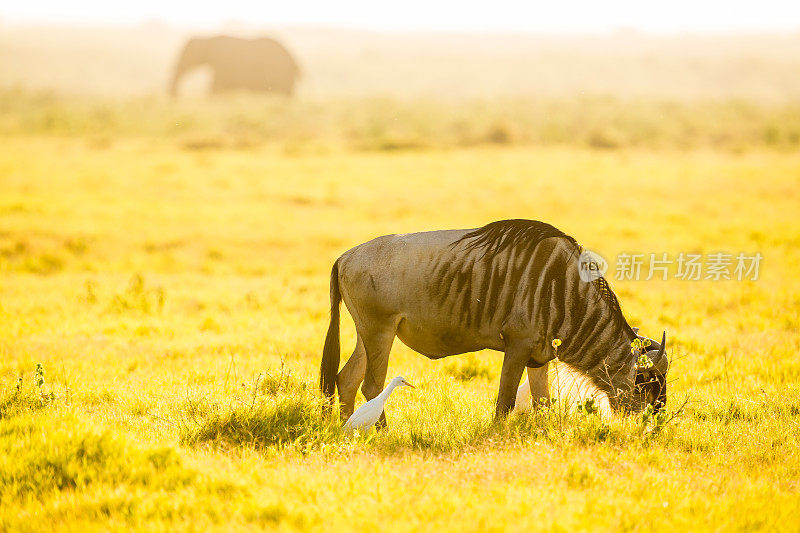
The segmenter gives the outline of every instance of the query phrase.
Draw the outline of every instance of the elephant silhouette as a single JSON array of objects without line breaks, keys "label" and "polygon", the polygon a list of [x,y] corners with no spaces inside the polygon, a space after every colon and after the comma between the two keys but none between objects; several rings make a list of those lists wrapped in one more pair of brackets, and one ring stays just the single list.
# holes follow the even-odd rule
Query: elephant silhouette
[{"label": "elephant silhouette", "polygon": [[228,36],[213,36],[215,37],[192,38],[185,44],[176,62],[170,84],[170,94],[176,97],[181,78],[196,67],[209,66],[212,73],[210,92],[214,94],[238,90],[245,90],[274,93],[293,96],[295,84],[300,75],[300,70],[295,60],[283,45],[270,38],[247,39]]}]

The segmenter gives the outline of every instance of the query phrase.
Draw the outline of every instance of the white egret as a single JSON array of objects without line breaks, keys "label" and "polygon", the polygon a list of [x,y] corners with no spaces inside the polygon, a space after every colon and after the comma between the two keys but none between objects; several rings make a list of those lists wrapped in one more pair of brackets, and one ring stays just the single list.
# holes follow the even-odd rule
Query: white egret
[{"label": "white egret", "polygon": [[385,402],[394,389],[399,386],[406,386],[416,388],[409,383],[401,376],[396,376],[389,384],[378,396],[368,401],[352,414],[344,425],[345,429],[352,430],[366,431],[378,421],[384,409]]}]

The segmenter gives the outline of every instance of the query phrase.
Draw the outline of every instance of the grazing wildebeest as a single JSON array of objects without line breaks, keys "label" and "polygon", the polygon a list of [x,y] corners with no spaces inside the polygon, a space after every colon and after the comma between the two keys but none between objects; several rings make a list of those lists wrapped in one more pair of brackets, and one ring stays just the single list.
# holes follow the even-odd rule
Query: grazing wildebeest
[{"label": "grazing wildebeest", "polygon": [[[625,320],[615,295],[602,275],[581,277],[578,264],[582,249],[573,238],[548,224],[529,220],[496,221],[478,229],[447,230],[383,236],[357,246],[342,254],[333,265],[330,284],[331,318],[323,352],[320,383],[323,393],[332,401],[338,384],[343,420],[353,412],[358,385],[363,381],[362,391],[367,401],[381,393],[386,375],[389,354],[395,335],[414,350],[432,359],[489,348],[504,352],[495,415],[502,417],[512,409],[523,369],[527,366],[535,398],[547,395],[547,363],[556,356],[550,342],[556,338],[563,340],[556,355],[563,361],[584,374],[608,396],[613,410],[639,410],[646,402],[660,408],[666,402],[666,374],[668,365],[663,338],[657,349],[646,352],[653,364],[650,368],[637,368],[638,354],[632,354],[631,343],[638,336]],[[358,339],[353,353],[339,374],[339,306],[343,299],[355,322]]]}]

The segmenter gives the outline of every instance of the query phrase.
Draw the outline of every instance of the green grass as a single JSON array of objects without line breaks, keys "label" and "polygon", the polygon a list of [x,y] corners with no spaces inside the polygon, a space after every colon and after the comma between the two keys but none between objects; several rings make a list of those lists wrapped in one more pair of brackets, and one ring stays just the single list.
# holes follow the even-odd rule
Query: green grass
[{"label": "green grass", "polygon": [[[265,139],[248,148],[185,149],[173,136],[146,130],[149,117],[133,117],[129,102],[117,108],[133,129],[97,129],[107,142],[78,127],[62,131],[6,126],[0,158],[0,523],[0,530],[329,529],[650,529],[795,530],[800,522],[800,358],[800,286],[795,271],[800,258],[797,180],[800,156],[753,142],[740,151],[712,147],[588,149],[581,140],[572,145],[513,144],[383,151],[336,149],[294,152]],[[402,375],[419,388],[396,390],[387,407],[389,430],[353,437],[322,418],[316,382],[329,309],[328,278],[332,262],[343,250],[380,234],[477,225],[513,216],[549,221],[609,259],[621,252],[761,252],[765,257],[758,282],[613,281],[629,322],[653,337],[666,328],[673,363],[668,409],[681,412],[663,427],[635,416],[606,420],[559,407],[498,423],[491,421],[502,355],[488,351],[432,362],[395,342],[388,376]],[[239,104],[211,103],[198,114],[217,128],[215,113],[234,113]],[[354,344],[353,325],[346,313],[342,321],[344,360]],[[12,120],[34,111],[24,100]]]}]

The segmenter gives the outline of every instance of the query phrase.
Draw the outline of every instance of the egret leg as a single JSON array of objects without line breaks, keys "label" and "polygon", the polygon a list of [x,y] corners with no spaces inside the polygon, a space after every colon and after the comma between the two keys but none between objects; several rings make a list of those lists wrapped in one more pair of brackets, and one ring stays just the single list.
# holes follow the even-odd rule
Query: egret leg
[{"label": "egret leg", "polygon": [[386,418],[385,411],[383,411],[380,416],[379,420],[376,423],[376,427],[378,431],[388,428],[388,423]]},{"label": "egret leg", "polygon": [[542,403],[549,402],[550,395],[549,391],[548,368],[549,364],[546,364],[538,368],[527,367],[528,377],[534,408],[541,407]]},{"label": "egret leg", "polygon": [[516,394],[523,371],[530,356],[531,350],[527,345],[512,343],[507,346],[502,366],[498,396],[497,400],[495,418],[505,418],[515,405]]},{"label": "egret leg", "polygon": [[[376,397],[383,389],[387,372],[389,355],[396,331],[396,326],[379,331],[373,331],[368,334],[360,334],[363,340],[366,354],[366,368],[362,391],[367,402]],[[387,427],[385,414],[381,413],[381,418],[376,425],[380,429]]]},{"label": "egret leg", "polygon": [[358,389],[364,379],[366,368],[366,353],[363,342],[359,334],[355,349],[345,365],[337,376],[336,381],[339,393],[340,405],[340,415],[343,423],[354,413],[355,401]]}]

